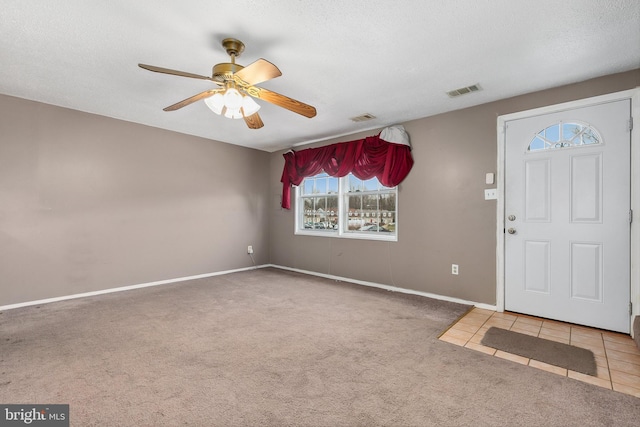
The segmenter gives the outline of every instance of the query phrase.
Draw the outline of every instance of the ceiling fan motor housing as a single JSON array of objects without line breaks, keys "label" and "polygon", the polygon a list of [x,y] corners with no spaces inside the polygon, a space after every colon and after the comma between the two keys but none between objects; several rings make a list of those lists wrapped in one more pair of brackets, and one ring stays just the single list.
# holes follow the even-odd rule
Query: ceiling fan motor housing
[{"label": "ceiling fan motor housing", "polygon": [[212,69],[212,76],[213,80],[223,83],[230,80],[233,81],[233,74],[239,71],[245,67],[234,63],[221,63],[215,65]]}]

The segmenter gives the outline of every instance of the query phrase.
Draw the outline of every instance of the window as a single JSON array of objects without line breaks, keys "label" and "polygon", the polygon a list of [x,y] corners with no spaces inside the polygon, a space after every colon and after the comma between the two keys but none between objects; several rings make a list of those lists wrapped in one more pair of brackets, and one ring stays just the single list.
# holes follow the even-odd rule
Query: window
[{"label": "window", "polygon": [[385,187],[376,178],[362,180],[350,174],[342,178],[333,177],[323,172],[314,176],[305,178],[296,191],[296,234],[397,241],[396,227],[397,207],[397,187]]},{"label": "window", "polygon": [[597,131],[590,126],[577,123],[565,123],[561,122],[550,126],[540,131],[531,141],[528,148],[529,152],[572,147],[587,146],[601,143],[601,139]]},{"label": "window", "polygon": [[322,173],[315,176],[306,178],[302,181],[301,190],[300,205],[302,208],[302,221],[301,228],[307,230],[335,230],[338,224],[338,196],[339,178],[331,177],[326,173]]}]

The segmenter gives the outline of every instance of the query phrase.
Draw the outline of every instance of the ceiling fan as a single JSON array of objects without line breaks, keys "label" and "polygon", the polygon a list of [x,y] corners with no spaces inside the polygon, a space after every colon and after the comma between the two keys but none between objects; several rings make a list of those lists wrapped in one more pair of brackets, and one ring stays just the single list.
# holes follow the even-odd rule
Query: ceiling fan
[{"label": "ceiling fan", "polygon": [[213,81],[219,88],[204,91],[165,108],[164,111],[173,111],[202,100],[217,114],[230,118],[237,119],[243,118],[250,129],[257,129],[263,127],[263,123],[257,111],[261,108],[251,97],[259,99],[279,106],[309,118],[316,116],[316,109],[309,105],[272,91],[254,85],[283,75],[273,63],[261,58],[245,67],[235,63],[235,59],[244,51],[244,44],[239,40],[232,38],[227,38],[222,41],[222,45],[231,59],[231,63],[222,63],[214,65],[211,77],[144,64],[137,64],[142,68],[154,72]]}]

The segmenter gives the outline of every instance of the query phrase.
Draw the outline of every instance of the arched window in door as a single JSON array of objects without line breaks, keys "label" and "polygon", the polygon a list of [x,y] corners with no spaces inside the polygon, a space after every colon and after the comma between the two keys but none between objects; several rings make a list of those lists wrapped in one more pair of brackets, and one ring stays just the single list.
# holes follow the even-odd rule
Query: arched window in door
[{"label": "arched window in door", "polygon": [[544,129],[537,133],[531,141],[526,151],[531,152],[572,147],[577,147],[588,146],[602,143],[602,139],[598,132],[592,127],[588,125],[574,122],[559,122]]}]

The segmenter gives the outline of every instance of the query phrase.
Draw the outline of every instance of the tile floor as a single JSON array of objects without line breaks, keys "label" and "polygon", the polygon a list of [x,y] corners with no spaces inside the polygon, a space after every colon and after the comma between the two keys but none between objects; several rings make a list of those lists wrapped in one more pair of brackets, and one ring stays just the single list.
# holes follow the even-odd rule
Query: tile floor
[{"label": "tile floor", "polygon": [[[441,335],[440,340],[557,374],[634,396],[640,398],[640,351],[630,336],[622,334],[513,313],[506,312],[502,313],[484,309],[474,308]],[[484,333],[492,326],[577,346],[589,349],[594,353],[598,370],[595,377],[495,349],[481,344]]]}]

